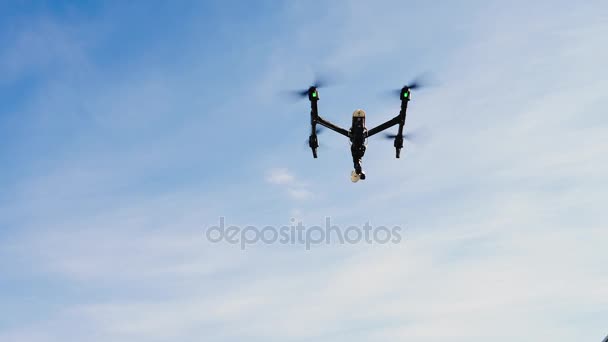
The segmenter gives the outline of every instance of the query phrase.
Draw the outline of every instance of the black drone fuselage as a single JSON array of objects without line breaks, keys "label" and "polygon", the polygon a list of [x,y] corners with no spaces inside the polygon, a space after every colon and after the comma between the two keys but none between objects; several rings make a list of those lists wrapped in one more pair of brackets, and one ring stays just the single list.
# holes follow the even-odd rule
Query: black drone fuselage
[{"label": "black drone fuselage", "polygon": [[366,150],[366,146],[367,138],[385,130],[393,126],[398,125],[398,133],[394,138],[394,145],[396,152],[396,158],[400,158],[400,152],[403,147],[403,128],[405,123],[407,107],[410,97],[410,93],[409,88],[405,87],[401,90],[401,109],[398,115],[391,119],[367,131],[365,120],[365,111],[358,109],[353,114],[351,128],[348,130],[340,127],[330,122],[319,116],[317,104],[319,100],[319,95],[318,90],[314,87],[310,87],[308,91],[308,97],[311,104],[311,133],[309,137],[309,147],[311,148],[314,158],[317,158],[317,149],[319,145],[317,135],[317,124],[325,127],[349,138],[351,145],[351,151],[355,172],[361,179],[365,179],[365,175],[362,169],[361,162]]}]

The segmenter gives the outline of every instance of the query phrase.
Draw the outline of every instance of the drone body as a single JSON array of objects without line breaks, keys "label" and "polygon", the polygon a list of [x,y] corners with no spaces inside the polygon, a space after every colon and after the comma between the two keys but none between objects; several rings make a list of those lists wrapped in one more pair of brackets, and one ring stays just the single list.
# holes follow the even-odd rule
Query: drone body
[{"label": "drone body", "polygon": [[403,132],[406,116],[407,106],[410,99],[410,89],[417,87],[416,83],[409,86],[405,86],[400,90],[401,109],[398,115],[391,119],[375,127],[368,130],[365,123],[366,115],[364,110],[358,109],[353,112],[351,128],[348,130],[340,127],[330,122],[319,116],[317,104],[319,100],[319,94],[316,86],[311,86],[306,92],[302,92],[301,95],[307,95],[311,105],[311,133],[309,137],[309,147],[311,148],[314,158],[317,158],[317,149],[319,145],[317,135],[318,132],[317,125],[323,126],[349,138],[351,146],[351,152],[353,160],[354,169],[351,173],[351,181],[356,182],[360,180],[365,180],[366,176],[362,169],[362,159],[366,150],[367,138],[385,130],[393,126],[398,125],[398,134],[386,136],[394,140],[394,145],[396,152],[396,158],[400,158],[400,153],[403,146],[404,137]]}]

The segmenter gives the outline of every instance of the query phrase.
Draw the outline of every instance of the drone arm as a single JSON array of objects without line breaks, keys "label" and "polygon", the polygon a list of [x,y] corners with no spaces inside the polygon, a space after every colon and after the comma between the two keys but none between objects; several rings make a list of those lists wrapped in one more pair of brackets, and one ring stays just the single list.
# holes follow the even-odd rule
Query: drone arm
[{"label": "drone arm", "polygon": [[372,136],[389,128],[395,125],[400,124],[401,120],[401,115],[399,115],[385,122],[369,130],[367,135],[368,137]]},{"label": "drone arm", "polygon": [[349,137],[349,131],[334,124],[326,120],[319,116],[316,117],[316,122],[321,125],[347,137]]}]

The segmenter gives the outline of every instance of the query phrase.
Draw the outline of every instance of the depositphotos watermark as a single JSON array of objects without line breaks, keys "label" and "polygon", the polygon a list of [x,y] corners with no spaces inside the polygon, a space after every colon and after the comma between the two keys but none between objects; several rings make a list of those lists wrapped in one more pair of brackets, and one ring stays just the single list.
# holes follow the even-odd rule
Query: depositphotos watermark
[{"label": "depositphotos watermark", "polygon": [[219,217],[219,224],[207,227],[205,231],[205,238],[212,243],[226,243],[240,246],[243,251],[249,246],[260,243],[267,244],[281,244],[302,245],[309,251],[313,245],[328,244],[357,244],[361,243],[374,244],[399,244],[402,240],[401,234],[403,229],[399,226],[371,226],[368,221],[362,226],[350,226],[343,228],[337,225],[332,225],[330,217],[325,217],[325,226],[306,226],[302,222],[291,219],[291,224],[278,227],[269,225],[261,227],[250,225],[243,227],[233,225],[227,226],[225,217]]}]

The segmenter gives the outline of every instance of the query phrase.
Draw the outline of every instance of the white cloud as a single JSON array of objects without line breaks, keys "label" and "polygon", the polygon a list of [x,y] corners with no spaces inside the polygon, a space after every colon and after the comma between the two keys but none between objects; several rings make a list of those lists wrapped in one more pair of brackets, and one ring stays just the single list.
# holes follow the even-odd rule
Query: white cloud
[{"label": "white cloud", "polygon": [[309,190],[306,184],[298,179],[296,177],[289,169],[285,168],[271,168],[267,173],[266,177],[266,181],[271,184],[278,185],[284,188],[286,192],[289,197],[295,200],[304,200],[309,199],[313,197],[313,193]]},{"label": "white cloud", "polygon": [[[607,232],[604,221],[607,167],[606,122],[601,120],[589,125],[580,110],[602,104],[604,80],[578,79],[603,62],[602,36],[586,33],[573,52],[563,45],[544,47],[541,42],[527,50],[521,49],[535,20],[511,17],[488,34],[486,42],[462,48],[467,57],[456,61],[450,79],[459,79],[458,87],[435,88],[432,101],[413,102],[409,121],[420,122],[422,116],[434,123],[433,140],[425,151],[408,150],[404,159],[393,161],[391,153],[371,146],[366,158],[370,179],[358,185],[323,183],[328,199],[322,204],[299,205],[298,213],[327,212],[356,220],[369,217],[396,222],[408,221],[404,244],[393,246],[333,246],[306,252],[272,246],[244,251],[202,244],[198,226],[217,213],[208,208],[219,201],[243,216],[257,217],[257,213],[242,213],[236,196],[253,189],[263,195],[263,183],[222,187],[223,196],[200,189],[188,195],[177,192],[167,197],[154,197],[131,208],[107,205],[100,214],[76,213],[53,222],[36,223],[9,248],[0,248],[5,260],[29,266],[23,272],[47,276],[71,289],[83,291],[87,299],[62,302],[59,308],[47,313],[36,307],[36,313],[52,324],[25,324],[0,335],[0,339],[51,341],[77,339],[91,341],[154,341],[160,339],[236,341],[251,339],[274,341],[328,340],[339,341],[391,340],[442,341],[599,341],[605,334],[605,318],[608,314]],[[531,53],[536,58],[562,49],[572,57],[552,53],[551,70],[570,63],[570,57],[588,61],[567,78],[588,84],[591,89],[555,89],[548,86],[553,73],[535,75],[542,81],[528,83],[516,77]],[[296,200],[312,197],[309,187],[286,167],[268,170],[265,180]],[[61,172],[50,179],[54,189],[67,185],[74,174]],[[361,28],[391,26],[396,23],[367,21]],[[357,18],[347,18],[343,24],[361,25]],[[273,203],[270,212],[280,211],[284,203]],[[572,21],[551,17],[553,21],[569,25]],[[76,182],[84,188],[98,182]],[[45,185],[34,182],[33,188],[40,189]],[[266,210],[265,203],[252,210]],[[81,336],[75,329],[88,328]]]},{"label": "white cloud", "polygon": [[295,180],[295,176],[286,168],[273,168],[267,172],[266,180],[270,183],[278,185],[287,185],[292,184]]}]

